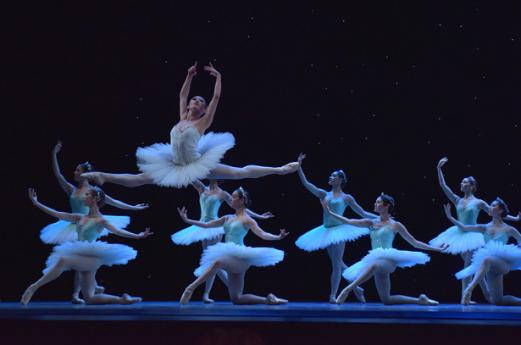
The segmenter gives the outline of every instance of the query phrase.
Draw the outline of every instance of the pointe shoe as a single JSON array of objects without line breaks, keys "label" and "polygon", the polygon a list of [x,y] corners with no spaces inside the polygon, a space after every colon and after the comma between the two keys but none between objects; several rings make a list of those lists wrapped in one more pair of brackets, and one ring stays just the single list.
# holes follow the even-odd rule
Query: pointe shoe
[{"label": "pointe shoe", "polygon": [[215,302],[213,299],[209,298],[209,296],[208,295],[204,295],[203,298],[203,303],[207,304],[211,304]]},{"label": "pointe shoe", "polygon": [[432,306],[439,305],[439,302],[435,300],[433,300],[429,298],[424,294],[421,294],[419,297],[419,304],[424,305]]},{"label": "pointe shoe", "polygon": [[340,304],[344,303],[348,296],[350,292],[350,290],[348,290],[347,288],[343,290],[342,291],[339,295],[336,300],[336,304]]},{"label": "pointe shoe", "polygon": [[105,288],[102,286],[96,286],[95,289],[95,294],[101,294],[105,292]]},{"label": "pointe shoe", "polygon": [[36,289],[31,285],[25,290],[20,301],[22,305],[27,305],[30,301]]},{"label": "pointe shoe", "polygon": [[299,163],[297,162],[291,162],[281,167],[282,174],[288,174],[293,173],[297,171],[299,167]]},{"label": "pointe shoe", "polygon": [[133,297],[126,293],[123,293],[121,297],[123,302],[121,303],[124,304],[131,304],[138,303],[142,301],[142,298],[140,297]]},{"label": "pointe shoe", "polygon": [[103,173],[99,172],[89,172],[87,173],[82,173],[80,176],[83,178],[85,178],[90,181],[94,182],[98,185],[100,186],[104,184],[105,182],[105,178],[103,177]]},{"label": "pointe shoe", "polygon": [[74,295],[73,295],[71,299],[71,303],[74,304],[85,304],[85,300],[84,300],[80,298],[78,297],[80,296]]},{"label": "pointe shoe", "polygon": [[366,303],[366,300],[364,294],[364,289],[358,286],[354,289],[355,298],[356,297],[361,303]]},{"label": "pointe shoe", "polygon": [[332,304],[337,304],[336,299],[336,297],[332,296],[330,296],[329,299],[329,303]]},{"label": "pointe shoe", "polygon": [[461,298],[460,304],[465,305],[470,305],[471,303],[471,291],[468,289],[466,289],[463,294]]},{"label": "pointe shoe", "polygon": [[276,297],[274,294],[271,293],[267,295],[268,304],[271,305],[277,305],[284,304],[288,303],[288,300]]},{"label": "pointe shoe", "polygon": [[184,291],[182,295],[180,300],[180,304],[187,304],[190,300],[192,296],[193,292],[193,290],[187,287]]}]

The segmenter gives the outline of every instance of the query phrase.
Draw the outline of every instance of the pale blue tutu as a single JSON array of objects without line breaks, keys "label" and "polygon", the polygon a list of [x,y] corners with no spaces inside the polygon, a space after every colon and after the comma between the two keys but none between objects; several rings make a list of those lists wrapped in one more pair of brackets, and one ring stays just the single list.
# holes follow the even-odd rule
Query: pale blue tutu
[{"label": "pale blue tutu", "polygon": [[354,241],[361,237],[369,234],[369,229],[357,227],[345,224],[335,226],[327,227],[323,225],[317,227],[305,233],[299,237],[295,243],[300,249],[307,251],[313,251],[321,249],[324,249],[330,245],[348,241]]},{"label": "pale blue tutu", "polygon": [[454,255],[473,251],[481,247],[485,244],[484,238],[482,234],[478,232],[464,231],[456,226],[452,226],[440,234],[429,242],[430,245],[436,247],[440,247],[444,244],[448,244],[450,246],[443,252],[446,252]]},{"label": "pale blue tutu", "polygon": [[193,243],[205,240],[213,240],[224,234],[224,230],[223,227],[209,228],[202,228],[194,225],[179,231],[171,235],[171,239],[175,244],[182,245],[189,245]]}]

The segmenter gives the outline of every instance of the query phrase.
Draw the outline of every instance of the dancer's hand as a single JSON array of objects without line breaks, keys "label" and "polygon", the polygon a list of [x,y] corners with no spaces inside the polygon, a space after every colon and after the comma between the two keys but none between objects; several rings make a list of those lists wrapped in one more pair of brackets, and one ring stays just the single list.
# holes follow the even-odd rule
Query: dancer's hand
[{"label": "dancer's hand", "polygon": [[150,205],[146,203],[141,203],[136,205],[135,205],[132,207],[136,210],[142,210],[146,209],[150,207]]},{"label": "dancer's hand", "polygon": [[204,70],[209,72],[210,74],[211,75],[215,77],[219,77],[221,73],[216,70],[211,62],[209,62],[209,65],[205,66],[204,65]]},{"label": "dancer's hand", "polygon": [[285,229],[281,229],[280,232],[279,236],[279,240],[280,240],[288,236],[289,234]]},{"label": "dancer's hand", "polygon": [[448,158],[447,157],[443,157],[443,159],[442,157],[438,163],[437,168],[440,169],[448,162]]},{"label": "dancer's hand", "polygon": [[515,220],[516,221],[521,221],[521,211],[519,211]]},{"label": "dancer's hand", "polygon": [[450,245],[446,243],[442,243],[440,247],[439,248],[439,252],[445,252],[447,248],[449,248]]},{"label": "dancer's hand", "polygon": [[450,203],[447,203],[443,205],[444,209],[444,210],[447,217],[450,218],[452,217],[451,211],[451,207]]},{"label": "dancer's hand", "polygon": [[188,72],[187,70],[188,76],[192,77],[196,75],[197,73],[197,61],[196,61],[193,66],[189,67]]},{"label": "dancer's hand", "polygon": [[62,148],[62,142],[60,141],[59,140],[55,146],[54,146],[53,150],[53,154],[56,154],[60,152]]},{"label": "dancer's hand", "polygon": [[180,208],[178,206],[177,210],[182,220],[185,222],[188,220],[187,214],[187,210],[186,207],[182,206],[184,207]]},{"label": "dancer's hand", "polygon": [[305,158],[306,158],[306,154],[302,153],[300,153],[298,157],[298,162],[299,166],[302,166],[302,163]]},{"label": "dancer's hand", "polygon": [[267,219],[275,217],[271,212],[266,212],[260,215],[260,219],[266,220]]},{"label": "dancer's hand", "polygon": [[142,232],[138,234],[139,238],[139,239],[143,239],[148,237],[154,234],[154,233],[150,231],[150,227],[146,227],[144,232]]},{"label": "dancer's hand", "polygon": [[36,204],[38,202],[37,195],[34,188],[28,188],[28,194],[29,198],[33,204]]}]

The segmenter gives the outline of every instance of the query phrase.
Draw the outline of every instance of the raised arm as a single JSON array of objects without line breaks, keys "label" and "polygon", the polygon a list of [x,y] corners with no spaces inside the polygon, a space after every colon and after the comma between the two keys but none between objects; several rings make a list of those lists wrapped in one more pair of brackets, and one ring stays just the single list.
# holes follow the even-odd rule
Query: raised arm
[{"label": "raised arm", "polygon": [[437,169],[438,179],[440,186],[445,194],[451,202],[455,205],[456,205],[459,199],[459,197],[454,193],[452,191],[448,186],[445,181],[444,176],[442,169],[443,166],[448,162],[448,158],[444,157],[438,162]]},{"label": "raised arm", "polygon": [[444,207],[445,213],[447,217],[453,224],[457,226],[461,229],[465,231],[469,231],[480,232],[482,233],[486,231],[486,227],[483,225],[478,224],[474,225],[466,225],[454,218],[451,213],[451,207],[449,203],[448,203],[444,205]]},{"label": "raised arm", "polygon": [[[245,212],[251,217],[259,219],[264,220],[271,218],[275,217],[274,216],[271,212],[266,212],[262,214],[259,214],[249,209],[246,209]],[[221,196],[222,194],[222,198],[226,203],[227,205],[231,207],[231,195],[227,192],[223,190]]]},{"label": "raised arm", "polygon": [[184,120],[186,116],[187,112],[187,102],[189,94],[191,83],[193,78],[197,73],[197,62],[195,62],[193,66],[191,66],[188,70],[187,76],[182,86],[179,97],[180,97],[180,104],[179,102],[180,109],[179,107],[180,120]]},{"label": "raised arm", "polygon": [[149,207],[149,205],[145,203],[141,203],[136,205],[131,205],[118,200],[106,195],[105,200],[106,204],[107,204],[120,209],[127,210],[136,211],[143,210]]},{"label": "raised arm", "polygon": [[205,71],[207,71],[216,78],[214,89],[214,93],[212,98],[206,109],[206,114],[198,121],[198,125],[200,132],[204,132],[211,126],[217,107],[221,94],[221,90],[222,84],[221,79],[221,75],[214,67],[211,62],[209,65],[204,67]]},{"label": "raised arm", "polygon": [[308,181],[303,171],[302,166],[303,161],[306,157],[306,155],[302,153],[298,156],[299,169],[298,167],[298,175],[302,183],[307,190],[320,199],[322,199],[326,197],[327,193],[325,190],[318,188],[314,185]]},{"label": "raised arm", "polygon": [[323,208],[325,212],[326,212],[332,217],[346,224],[352,225],[358,227],[364,227],[368,228],[372,226],[374,224],[373,223],[372,219],[350,219],[338,214],[331,211],[328,205],[326,200],[322,199],[321,202]]},{"label": "raised arm", "polygon": [[349,195],[346,195],[345,200],[345,201],[351,208],[351,209],[361,217],[364,218],[375,219],[379,216],[375,214],[370,212],[365,211],[356,201],[353,196]]},{"label": "raised arm", "polygon": [[447,246],[439,247],[434,247],[427,244],[414,238],[408,231],[403,224],[397,222],[395,226],[397,231],[404,240],[405,240],[414,247],[420,249],[440,252],[447,248],[445,247]]},{"label": "raised arm", "polygon": [[225,222],[227,216],[224,216],[218,219],[207,222],[204,222],[196,220],[189,219],[187,216],[187,211],[186,207],[179,208],[179,206],[177,209],[180,216],[185,223],[192,225],[198,226],[204,228],[211,228],[223,226]]},{"label": "raised arm", "polygon": [[145,238],[154,234],[155,233],[151,232],[149,227],[145,228],[145,231],[136,234],[116,227],[105,220],[104,223],[104,227],[114,234],[121,237],[133,239],[141,239]]},{"label": "raised arm", "polygon": [[32,188],[28,188],[28,194],[29,198],[33,204],[35,206],[44,212],[54,217],[64,220],[72,222],[76,222],[81,219],[81,215],[57,211],[44,205],[38,201],[36,191]]},{"label": "raised arm", "polygon": [[59,152],[60,152],[62,147],[62,144],[59,140],[58,142],[55,146],[52,151],[52,167],[55,177],[56,177],[61,188],[69,195],[73,192],[74,188],[72,184],[67,181],[61,172],[57,156]]},{"label": "raised arm", "polygon": [[195,181],[191,183],[192,187],[200,194],[204,192],[206,188],[206,186],[199,180],[195,180]]},{"label": "raised arm", "polygon": [[252,219],[249,224],[248,224],[253,233],[262,239],[265,240],[271,241],[280,240],[286,237],[290,233],[287,233],[285,229],[281,229],[279,235],[275,235],[264,231],[258,226],[257,222]]}]

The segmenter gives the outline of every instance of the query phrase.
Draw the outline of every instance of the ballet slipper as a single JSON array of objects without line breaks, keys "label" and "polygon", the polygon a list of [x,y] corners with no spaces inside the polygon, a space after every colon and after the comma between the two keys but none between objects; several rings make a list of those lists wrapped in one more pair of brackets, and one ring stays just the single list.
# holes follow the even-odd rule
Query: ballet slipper
[{"label": "ballet slipper", "polygon": [[140,297],[133,297],[126,293],[125,293],[121,295],[122,301],[121,305],[122,304],[131,304],[138,303],[142,301],[142,298]]},{"label": "ballet slipper", "polygon": [[182,295],[180,300],[180,304],[187,304],[190,300],[194,291],[193,290],[192,288],[188,287],[184,290],[184,291]]},{"label": "ballet slipper", "polygon": [[274,294],[271,293],[267,295],[267,304],[272,305],[277,305],[284,304],[288,303],[288,300],[276,297]]},{"label": "ballet slipper", "polygon": [[364,294],[364,289],[358,286],[354,289],[355,298],[356,297],[361,303],[366,303],[366,300]]},{"label": "ballet slipper", "polygon": [[421,294],[419,297],[419,304],[424,305],[432,306],[439,305],[439,302],[435,300],[433,300],[429,298],[424,294]]}]

